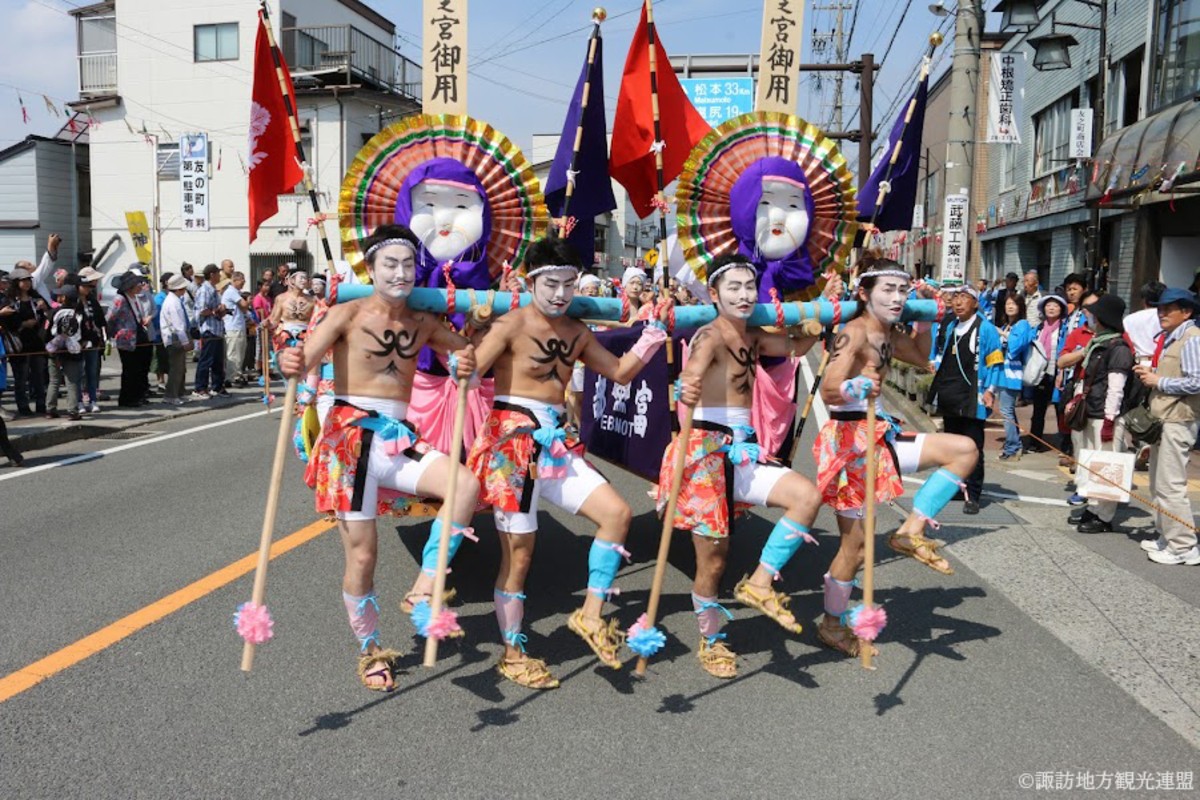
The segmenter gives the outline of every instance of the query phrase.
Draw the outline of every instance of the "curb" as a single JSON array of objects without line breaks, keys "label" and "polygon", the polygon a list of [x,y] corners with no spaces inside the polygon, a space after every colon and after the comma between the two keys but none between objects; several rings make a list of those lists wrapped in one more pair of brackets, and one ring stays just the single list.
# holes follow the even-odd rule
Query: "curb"
[{"label": "curb", "polygon": [[93,421],[74,423],[21,435],[11,435],[10,439],[15,448],[23,454],[144,426],[251,403],[261,404],[261,393],[254,396],[236,397],[217,405],[181,408],[175,412],[149,418],[141,418],[117,421],[106,424],[98,424]]}]

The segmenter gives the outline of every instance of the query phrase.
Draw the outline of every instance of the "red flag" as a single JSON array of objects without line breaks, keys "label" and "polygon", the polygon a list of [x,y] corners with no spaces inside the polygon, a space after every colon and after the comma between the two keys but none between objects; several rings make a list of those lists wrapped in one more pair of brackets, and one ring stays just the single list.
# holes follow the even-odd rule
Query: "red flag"
[{"label": "red flag", "polygon": [[[288,114],[281,91],[264,22],[261,15],[255,50],[255,65],[248,139],[249,195],[249,241],[254,242],[260,224],[278,212],[278,195],[288,193],[303,179]],[[296,108],[295,94],[287,67],[280,52],[279,57],[285,78],[292,110]]]},{"label": "red flag", "polygon": [[[652,106],[649,55],[649,35],[645,3],[625,64],[612,133],[610,175],[624,186],[639,217],[646,217],[653,209],[652,200],[658,189],[654,151],[655,142]],[[664,185],[677,178],[693,146],[710,131],[710,127],[691,104],[672,69],[656,27],[655,31],[656,69],[661,136],[665,146],[663,150]]]}]

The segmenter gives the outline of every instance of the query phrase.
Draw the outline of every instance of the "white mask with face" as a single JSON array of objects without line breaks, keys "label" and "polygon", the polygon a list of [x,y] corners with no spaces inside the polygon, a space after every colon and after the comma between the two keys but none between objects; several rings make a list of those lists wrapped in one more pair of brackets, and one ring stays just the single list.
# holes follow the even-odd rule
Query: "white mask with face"
[{"label": "white mask with face", "polygon": [[406,243],[385,246],[376,251],[373,255],[372,263],[368,265],[368,270],[377,294],[387,302],[392,303],[403,301],[411,294],[416,278],[416,255],[412,246]]},{"label": "white mask with face", "polygon": [[762,180],[762,195],[756,211],[755,228],[755,240],[758,251],[764,257],[771,260],[778,260],[787,257],[804,245],[808,235],[810,221],[805,200],[805,188],[799,183],[785,178],[769,177]]},{"label": "white mask with face", "polygon": [[453,181],[425,179],[411,189],[412,216],[409,227],[433,257],[441,262],[455,258],[482,239],[484,200],[474,187]]}]

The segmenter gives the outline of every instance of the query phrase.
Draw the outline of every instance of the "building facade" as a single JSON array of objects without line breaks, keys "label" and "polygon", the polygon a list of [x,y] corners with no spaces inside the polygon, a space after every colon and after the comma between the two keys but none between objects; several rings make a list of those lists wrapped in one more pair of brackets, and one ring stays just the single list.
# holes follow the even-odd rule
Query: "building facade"
[{"label": "building facade", "polygon": [[[1200,1],[1184,0],[1107,1],[1106,119],[1092,137],[1091,158],[1076,158],[1078,128],[1073,111],[1094,109],[1100,90],[1099,9],[1073,0],[1051,0],[1040,7],[1041,22],[1029,32],[1015,34],[1003,48],[1025,58],[1024,109],[1020,145],[986,145],[993,153],[987,179],[988,206],[984,232],[979,235],[986,275],[1036,270],[1044,287],[1053,288],[1070,272],[1085,272],[1091,234],[1099,236],[1098,282],[1127,299],[1136,298],[1136,289],[1147,280],[1160,279],[1173,286],[1188,286],[1200,261],[1200,242],[1194,224],[1200,201],[1189,194],[1188,184],[1200,178],[1200,108],[1195,99],[1200,88]],[[1034,70],[1032,40],[1052,31],[1074,35],[1078,43],[1070,49],[1072,67],[1050,71]],[[1092,207],[1100,207],[1100,229],[1091,231]],[[1063,23],[1091,26],[1087,28],[1064,27]]]},{"label": "building facade", "polygon": [[[258,19],[256,4],[196,4],[173,0],[111,0],[71,11],[78,21],[80,99],[71,105],[91,120],[92,242],[104,242],[116,233],[122,242],[99,269],[123,268],[135,258],[124,213],[137,210],[147,214],[156,248],[156,269],[170,272],[185,260],[198,266],[228,258],[253,277],[281,261],[293,261],[322,273],[326,267],[310,201],[302,190],[279,197],[279,212],[259,229],[255,242],[249,242],[247,200],[247,135]],[[351,159],[368,139],[396,117],[420,111],[421,68],[394,49],[395,25],[360,0],[269,0],[271,19],[295,84],[301,135],[322,210],[336,215],[341,180]],[[186,228],[185,189],[180,178],[180,139],[184,135],[207,135],[208,224],[204,230]],[[336,223],[326,224],[335,259],[342,257]]]},{"label": "building facade", "polygon": [[73,134],[57,138],[29,135],[25,140],[0,151],[0,268],[9,269],[19,260],[38,262],[52,232],[64,237],[60,249],[60,267],[71,268],[77,264],[77,253],[91,249],[91,220],[89,166],[89,149],[86,136],[80,127],[78,139]]}]

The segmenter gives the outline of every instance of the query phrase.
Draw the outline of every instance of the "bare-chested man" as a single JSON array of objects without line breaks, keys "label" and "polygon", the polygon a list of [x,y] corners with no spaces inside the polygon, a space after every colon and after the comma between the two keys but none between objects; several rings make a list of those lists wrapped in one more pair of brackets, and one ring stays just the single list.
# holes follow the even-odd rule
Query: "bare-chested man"
[{"label": "bare-chested man", "polygon": [[298,270],[289,274],[287,278],[288,290],[275,298],[268,326],[272,333],[272,343],[277,350],[303,343],[317,302],[308,289],[308,275]]},{"label": "bare-chested man", "polygon": [[934,519],[956,493],[973,468],[977,455],[974,443],[967,437],[951,434],[897,434],[891,420],[881,410],[877,427],[877,486],[865,487],[865,431],[867,402],[876,402],[893,358],[929,369],[930,323],[917,323],[917,336],[911,337],[899,324],[910,287],[910,277],[895,261],[872,261],[863,273],[856,293],[861,309],[836,337],[820,395],[828,405],[830,418],[820,431],[813,453],[818,465],[818,489],[837,515],[842,545],[825,576],[823,617],[816,631],[821,642],[848,655],[858,656],[861,643],[844,621],[854,579],[863,562],[864,533],[862,521],[866,492],[875,490],[877,501],[886,502],[904,493],[900,475],[939,466],[914,495],[912,513],[887,542],[895,551],[910,555],[945,575],[954,572],[937,550],[937,543],[924,536],[924,522]]},{"label": "bare-chested man", "polygon": [[[452,480],[458,482],[452,518],[451,558],[465,534],[476,505],[478,484],[471,472],[427,446],[405,422],[418,351],[427,344],[442,354],[462,349],[468,341],[444,326],[439,316],[411,310],[405,302],[415,284],[417,240],[406,227],[384,224],[364,242],[365,261],[376,290],[371,296],[331,307],[322,322],[314,327],[303,349],[292,347],[280,353],[280,368],[286,376],[300,376],[332,349],[336,398],[310,459],[305,481],[316,489],[318,511],[336,514],[345,552],[343,595],[350,622],[360,644],[359,676],[368,688],[389,691],[394,688],[393,659],[399,654],[381,647],[378,631],[379,606],[373,583],[378,542],[375,521],[380,506],[398,493],[443,499]],[[422,557],[422,570],[408,598],[429,595],[433,584],[441,526],[439,520],[434,523]],[[472,350],[463,353],[464,369],[471,371]]]},{"label": "bare-chested man", "polygon": [[629,383],[667,337],[662,324],[648,325],[633,349],[619,358],[603,347],[584,323],[566,316],[581,266],[578,255],[564,239],[542,239],[531,246],[524,267],[533,302],[498,319],[479,345],[476,361],[480,373],[494,370],[496,395],[493,409],[467,460],[481,484],[484,501],[492,505],[501,546],[501,564],[495,588],[496,613],[506,650],[497,668],[502,676],[529,688],[548,689],[559,685],[542,660],[526,655],[522,630],[525,582],[534,549],[539,498],[593,521],[598,527],[590,553],[586,601],[568,620],[569,628],[584,639],[606,665],[620,669],[618,654],[622,641],[614,620],[606,622],[600,615],[620,563],[631,518],[630,507],[595,469],[584,460],[575,430],[563,428],[563,395],[576,360],[616,383]]},{"label": "bare-chested man", "polygon": [[[726,568],[733,517],[750,506],[757,505],[785,509],[771,533],[754,572],[737,583],[735,599],[762,612],[789,632],[800,633],[801,627],[789,609],[790,597],[772,588],[772,583],[805,541],[814,542],[809,532],[820,507],[820,496],[812,482],[784,466],[767,464],[767,454],[760,451],[751,421],[753,386],[759,357],[804,355],[817,338],[749,329],[746,324],[757,303],[757,271],[740,255],[719,257],[709,268],[708,289],[719,316],[696,333],[691,342],[688,360],[681,376],[681,402],[694,407],[694,418],[674,527],[691,531],[697,559],[692,598],[700,629],[698,657],[703,668],[713,676],[725,679],[736,676],[736,656],[723,642],[722,615],[730,615],[717,601],[719,584]],[[658,489],[660,511],[667,503],[678,439],[664,453]]]}]

